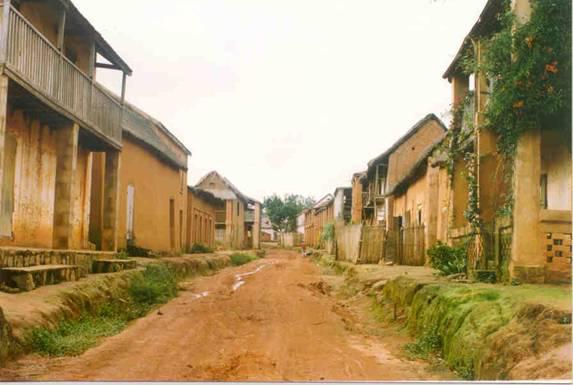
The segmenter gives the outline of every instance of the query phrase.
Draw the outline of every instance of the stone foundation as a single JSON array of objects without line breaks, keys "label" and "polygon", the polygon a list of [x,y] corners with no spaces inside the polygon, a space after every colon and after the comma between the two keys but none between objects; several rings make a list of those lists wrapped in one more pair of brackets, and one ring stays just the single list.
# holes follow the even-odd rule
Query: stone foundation
[{"label": "stone foundation", "polygon": [[116,253],[104,252],[64,250],[34,249],[10,248],[0,248],[0,268],[27,267],[42,265],[74,265],[80,267],[82,277],[92,272],[93,261],[103,259],[112,259]]}]

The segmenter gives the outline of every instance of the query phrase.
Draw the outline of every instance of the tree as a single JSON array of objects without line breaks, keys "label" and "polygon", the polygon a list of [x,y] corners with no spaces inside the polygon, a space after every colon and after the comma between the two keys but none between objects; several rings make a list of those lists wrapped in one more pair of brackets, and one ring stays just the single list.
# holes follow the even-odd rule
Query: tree
[{"label": "tree", "polygon": [[273,194],[272,196],[264,198],[263,206],[266,214],[269,218],[272,224],[275,229],[283,232],[294,231],[296,224],[296,217],[305,209],[313,206],[315,202],[313,198],[294,194],[286,194],[282,198],[276,194]]}]

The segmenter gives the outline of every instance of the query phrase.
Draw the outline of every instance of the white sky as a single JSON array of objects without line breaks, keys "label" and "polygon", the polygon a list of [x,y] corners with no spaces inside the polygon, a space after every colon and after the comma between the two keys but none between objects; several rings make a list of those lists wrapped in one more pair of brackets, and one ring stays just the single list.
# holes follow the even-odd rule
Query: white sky
[{"label": "white sky", "polygon": [[[385,150],[417,121],[431,111],[440,117],[450,108],[450,84],[441,77],[487,0],[202,0],[74,0],[75,4],[133,69],[134,75],[128,79],[127,99],[164,123],[194,154],[189,160],[189,183],[193,184],[208,171],[218,170],[247,195],[260,199],[273,193],[295,193],[319,198],[339,186],[348,186],[352,173],[364,170],[368,161]],[[110,75],[113,71],[100,70],[97,79],[119,92],[119,78]]]}]

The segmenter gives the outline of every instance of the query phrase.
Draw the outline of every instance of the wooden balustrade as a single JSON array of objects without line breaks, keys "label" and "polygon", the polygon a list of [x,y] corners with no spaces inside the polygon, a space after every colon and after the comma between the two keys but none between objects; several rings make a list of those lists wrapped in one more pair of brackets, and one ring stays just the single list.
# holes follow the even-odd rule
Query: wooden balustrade
[{"label": "wooden balustrade", "polygon": [[51,102],[75,118],[81,125],[117,145],[121,146],[121,115],[122,107],[120,103],[106,92],[67,58],[24,17],[15,9],[11,7],[9,15],[8,35],[6,39],[7,48],[5,66],[9,75],[16,75],[17,81],[24,82],[25,87]]}]

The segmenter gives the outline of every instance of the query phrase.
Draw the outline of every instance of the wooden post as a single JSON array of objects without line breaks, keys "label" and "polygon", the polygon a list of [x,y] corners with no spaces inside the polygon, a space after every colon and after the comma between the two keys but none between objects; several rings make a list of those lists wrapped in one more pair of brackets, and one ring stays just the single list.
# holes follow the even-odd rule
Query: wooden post
[{"label": "wooden post", "polygon": [[9,25],[9,21],[11,5],[11,0],[3,0],[3,4],[2,23],[0,29],[0,63],[5,64],[7,60],[8,41]]},{"label": "wooden post", "polygon": [[92,83],[95,79],[96,71],[96,52],[95,39],[92,41],[90,45],[90,55],[89,64],[88,75],[92,81]]},{"label": "wooden post", "polygon": [[66,17],[66,10],[62,5],[62,9],[60,15],[58,24],[57,37],[57,47],[60,52],[62,52],[64,48],[64,37],[65,33]]},{"label": "wooden post", "polygon": [[[5,162],[4,158],[5,154],[5,144],[7,124],[7,110],[8,92],[8,88],[9,80],[7,76],[2,74],[0,77],[0,182],[4,180],[4,172]],[[0,188],[0,213],[4,212],[3,211],[3,188]],[[2,229],[0,229],[0,236],[8,236],[12,235],[10,230],[10,234]]]},{"label": "wooden post", "polygon": [[127,75],[124,71],[123,73],[122,82],[121,100],[121,104],[124,105],[125,100],[126,88],[126,83]]}]

